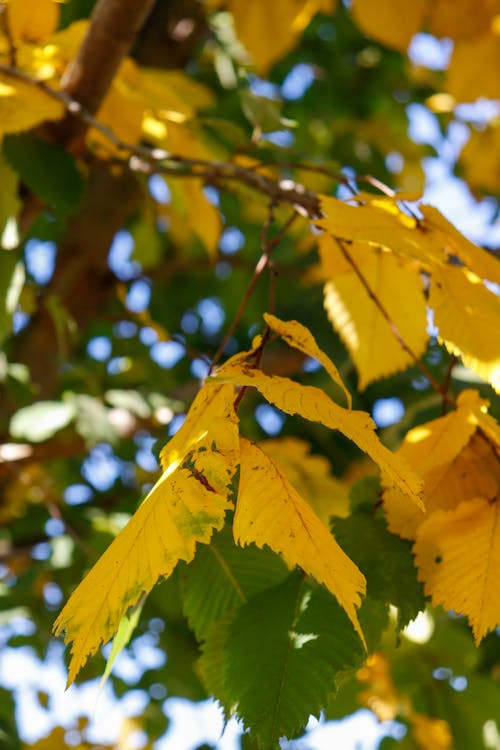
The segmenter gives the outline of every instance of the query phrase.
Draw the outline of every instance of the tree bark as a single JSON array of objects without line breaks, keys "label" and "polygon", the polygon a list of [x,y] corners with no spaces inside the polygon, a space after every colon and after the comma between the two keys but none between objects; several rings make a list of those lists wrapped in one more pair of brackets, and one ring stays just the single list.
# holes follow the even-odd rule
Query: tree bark
[{"label": "tree bark", "polygon": [[[61,88],[80,104],[89,113],[96,114],[114,78],[123,59],[129,52],[141,27],[155,4],[155,0],[98,0],[91,17],[90,24],[79,51],[74,60],[70,63],[61,80]],[[67,145],[76,140],[81,138],[87,127],[80,119],[69,113],[65,119],[55,128],[56,138],[61,145]]]}]

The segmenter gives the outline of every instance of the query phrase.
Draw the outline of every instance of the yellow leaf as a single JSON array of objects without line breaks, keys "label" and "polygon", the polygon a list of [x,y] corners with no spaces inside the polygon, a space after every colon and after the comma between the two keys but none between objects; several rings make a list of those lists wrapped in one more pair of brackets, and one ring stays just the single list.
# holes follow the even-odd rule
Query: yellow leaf
[{"label": "yellow leaf", "polygon": [[414,34],[422,28],[428,5],[426,0],[414,0],[410,3],[402,3],[398,0],[359,0],[353,0],[352,11],[356,22],[364,33],[376,39],[386,45],[402,51],[406,50]]},{"label": "yellow leaf", "polygon": [[[482,411],[486,403],[473,391],[463,391],[458,400],[457,409],[445,416],[419,426],[409,431],[398,453],[412,467],[419,470],[424,480],[424,492],[423,499],[427,516],[438,510],[452,510],[462,502],[480,496],[490,499],[495,497],[500,487],[497,459],[491,444],[482,434],[476,434],[478,427],[496,443],[500,445],[500,437],[491,428],[491,423],[498,429],[496,422]],[[399,490],[393,487],[384,491],[383,502],[390,530],[405,538],[414,539],[419,525],[427,518],[420,509],[408,506]]]},{"label": "yellow leaf", "polygon": [[183,207],[177,203],[176,207],[187,222],[193,232],[202,242],[209,256],[214,261],[217,257],[218,245],[221,233],[222,223],[218,209],[207,198],[203,190],[204,185],[201,180],[190,179],[183,181],[181,186],[183,194]]},{"label": "yellow leaf", "polygon": [[72,683],[80,669],[101,644],[106,642],[114,635],[122,618],[130,607],[137,603],[143,593],[148,593],[160,577],[169,577],[179,560],[192,561],[197,542],[208,543],[214,530],[222,528],[226,509],[230,506],[225,496],[208,487],[188,469],[184,468],[169,476],[166,472],[162,475],[129,522],[104,553],[77,588],[54,623],[54,634],[66,633],[65,642],[73,642],[71,650],[72,657],[69,669],[68,684]]},{"label": "yellow leaf", "polygon": [[321,196],[321,204],[326,217],[315,223],[336,238],[387,248],[399,255],[408,256],[417,260],[427,267],[432,263],[447,262],[447,256],[444,248],[436,245],[432,234],[421,230],[416,219],[400,211],[395,199],[380,198],[361,205],[350,205],[333,197]]},{"label": "yellow leaf", "polygon": [[294,437],[284,437],[277,439],[269,440],[259,443],[259,447],[277,464],[298,493],[302,497],[309,503],[319,518],[328,526],[331,516],[346,517],[348,513],[349,503],[349,486],[332,475],[329,461],[323,456],[310,454],[311,446],[307,442]]},{"label": "yellow leaf", "polygon": [[417,745],[420,750],[453,750],[454,744],[453,737],[450,726],[445,720],[424,715],[415,711],[411,711],[409,715],[408,719],[412,726],[413,735]]},{"label": "yellow leaf", "polygon": [[355,443],[377,463],[389,482],[398,486],[404,494],[411,498],[418,505],[422,505],[419,498],[422,488],[421,480],[402,460],[385,448],[376,435],[374,422],[366,412],[345,409],[335,403],[322,391],[315,387],[301,385],[287,378],[276,376],[268,376],[259,370],[226,364],[218,370],[213,380],[257,388],[267,400],[283,411],[291,415],[298,414],[309,420],[318,422],[334,430],[338,430]]},{"label": "yellow leaf", "polygon": [[[331,275],[324,289],[326,311],[332,324],[344,342],[359,373],[359,388],[363,389],[372,381],[399,371],[413,363],[413,359],[402,347],[390,325],[352,267],[344,257],[334,240],[327,234],[320,236],[320,252],[325,275]],[[355,243],[349,246],[349,252],[370,289],[396,326],[406,343],[418,358],[425,352],[428,337],[426,331],[426,305],[417,265],[412,262],[364,244]]]},{"label": "yellow leaf", "polygon": [[57,27],[59,20],[59,5],[53,0],[8,0],[8,18],[9,30],[16,45],[22,42],[35,42],[51,34]]},{"label": "yellow leaf", "polygon": [[[169,576],[179,560],[191,561],[197,542],[208,543],[214,530],[222,527],[226,509],[231,506],[227,499],[228,486],[235,471],[239,450],[237,420],[233,406],[234,394],[231,386],[215,386],[210,382],[200,390],[182,426],[162,451],[163,473],[132,518],[91,570],[73,594],[55,622],[56,635],[65,629],[67,642],[73,641],[69,680],[70,684],[89,656],[115,633],[122,618],[144,593],[148,593],[159,578]],[[191,467],[179,468],[189,453]]]},{"label": "yellow leaf", "polygon": [[250,53],[253,64],[258,73],[264,73],[293,47],[299,35],[318,11],[333,12],[338,0],[274,0],[270,3],[265,0],[229,0],[226,4],[233,15],[238,37]]},{"label": "yellow leaf", "polygon": [[500,624],[500,533],[499,498],[490,503],[480,497],[460,504],[454,511],[437,511],[419,527],[414,548],[420,580],[424,581],[426,594],[430,596],[434,604],[467,616],[472,627],[476,644],[490,631]]},{"label": "yellow leaf", "polygon": [[434,207],[422,204],[418,207],[424,217],[424,222],[426,229],[430,229],[443,246],[447,247],[448,255],[458,257],[468,269],[483,279],[500,284],[500,260],[491,253],[476,245],[466,238]]},{"label": "yellow leaf", "polygon": [[482,97],[497,99],[500,88],[500,67],[498,63],[500,56],[500,36],[490,32],[469,40],[457,43],[452,54],[446,78],[446,89],[458,102],[470,102]]},{"label": "yellow leaf", "polygon": [[488,30],[494,17],[498,13],[499,7],[496,0],[462,0],[456,0],[452,3],[447,0],[436,0],[432,4],[432,9],[430,15],[430,26],[429,31],[437,37],[448,37],[457,40],[480,35]]},{"label": "yellow leaf", "polygon": [[241,439],[241,452],[240,482],[233,530],[235,541],[243,546],[254,542],[259,548],[267,545],[282,556],[290,566],[299,565],[302,569],[328,588],[344,609],[364,644],[364,638],[357,617],[356,610],[362,601],[360,595],[365,593],[366,583],[364,576],[338,545],[326,527],[296,491],[272,459],[253,443]]},{"label": "yellow leaf", "polygon": [[439,335],[450,352],[462,356],[464,363],[481,377],[489,382],[500,393],[500,353],[497,340],[492,333],[500,330],[500,299],[483,285],[480,278],[460,267],[450,265],[434,269],[428,304],[434,309],[434,320],[439,330]]},{"label": "yellow leaf", "polygon": [[0,76],[0,138],[7,133],[15,133],[27,130],[47,120],[55,120],[61,118],[65,112],[64,105],[36,87],[21,81],[16,81],[6,76]]},{"label": "yellow leaf", "polygon": [[273,315],[265,313],[264,318],[266,323],[273,331],[279,335],[292,347],[317,360],[321,363],[332,379],[344,392],[350,409],[352,405],[352,400],[351,395],[345,385],[337,368],[330,358],[319,348],[311,332],[304,326],[296,321],[282,321]]},{"label": "yellow leaf", "polygon": [[470,137],[460,155],[460,163],[465,172],[465,180],[472,190],[481,190],[496,194],[500,193],[500,117],[489,122],[486,129],[472,130]]},{"label": "yellow leaf", "polygon": [[192,404],[185,420],[181,427],[164,447],[161,452],[161,464],[164,472],[172,473],[182,462],[188,453],[196,449],[208,446],[214,452],[212,445],[226,460],[226,466],[236,465],[239,450],[238,435],[238,419],[234,410],[234,391],[231,386],[215,385],[208,381],[199,391]]}]

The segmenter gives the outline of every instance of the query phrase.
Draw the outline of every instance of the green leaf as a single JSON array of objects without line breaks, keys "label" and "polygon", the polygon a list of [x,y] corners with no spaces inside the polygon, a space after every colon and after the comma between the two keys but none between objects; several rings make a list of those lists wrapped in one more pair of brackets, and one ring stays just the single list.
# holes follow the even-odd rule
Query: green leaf
[{"label": "green leaf", "polygon": [[41,442],[49,438],[57,432],[67,426],[75,416],[75,406],[73,402],[41,401],[20,409],[15,413],[10,422],[10,431],[12,436],[17,439],[23,439],[33,442]]},{"label": "green leaf", "polygon": [[351,515],[344,519],[335,518],[333,525],[335,537],[342,548],[367,577],[367,594],[375,599],[392,604],[399,608],[399,626],[404,627],[426,607],[422,584],[418,581],[411,548],[411,543],[389,532],[383,519],[374,516],[374,506],[378,499],[378,482],[363,480],[352,495],[355,507]]},{"label": "green leaf", "polygon": [[140,617],[146,596],[145,594],[141,599],[121,620],[116,634],[113,640],[112,648],[106,663],[106,667],[101,679],[99,689],[100,694],[106,682],[111,674],[114,663],[117,657],[128,644],[137,625]]},{"label": "green leaf", "polygon": [[251,596],[284,580],[288,573],[288,569],[282,560],[268,549],[259,549],[253,545],[243,548],[234,543],[230,529],[226,528],[213,536],[211,544],[199,546],[195,558],[183,571],[181,589],[183,600],[184,612],[197,638],[202,640],[215,622],[227,611],[244,604]]},{"label": "green leaf", "polygon": [[293,737],[303,731],[311,714],[318,715],[327,702],[329,694],[335,689],[335,681],[360,663],[365,655],[361,644],[347,616],[333,596],[322,587],[312,589],[301,574],[293,573],[286,581],[257,595],[240,609],[230,629],[228,641],[228,661],[226,683],[232,702],[237,705],[237,713],[263,750],[275,750],[281,736]]},{"label": "green leaf", "polygon": [[146,400],[139,391],[130,389],[109,389],[104,395],[107,402],[112,406],[118,408],[124,408],[139,418],[147,419],[151,417],[151,408]]},{"label": "green leaf", "polygon": [[227,659],[228,659],[227,642],[229,631],[236,614],[237,610],[227,610],[220,619],[213,623],[211,627],[207,632],[202,648],[202,654],[199,664],[204,683],[209,694],[216,698],[223,710],[226,718],[230,716],[231,702],[226,683]]},{"label": "green leaf", "polygon": [[47,142],[32,133],[23,133],[15,135],[8,135],[4,137],[3,151],[5,158],[10,165],[19,175],[24,183],[52,209],[62,216],[67,216],[74,212],[83,194],[83,179],[74,159],[66,150],[56,144]]}]

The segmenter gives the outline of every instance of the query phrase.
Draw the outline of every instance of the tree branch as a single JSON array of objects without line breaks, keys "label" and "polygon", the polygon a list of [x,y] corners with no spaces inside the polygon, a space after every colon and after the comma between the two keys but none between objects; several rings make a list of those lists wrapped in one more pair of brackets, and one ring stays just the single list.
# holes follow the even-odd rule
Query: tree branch
[{"label": "tree branch", "polygon": [[[152,9],[156,0],[98,0],[91,17],[90,24],[77,56],[71,61],[62,78],[61,89],[91,114],[96,114],[112,82],[123,59],[130,50],[138,32]],[[67,144],[82,136],[88,124],[68,111],[67,117],[57,127],[59,143]]]}]

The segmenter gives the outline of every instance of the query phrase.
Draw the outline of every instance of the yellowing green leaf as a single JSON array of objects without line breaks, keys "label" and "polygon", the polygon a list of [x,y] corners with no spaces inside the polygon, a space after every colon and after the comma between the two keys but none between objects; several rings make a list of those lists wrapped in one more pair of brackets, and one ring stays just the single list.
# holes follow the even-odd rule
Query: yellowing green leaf
[{"label": "yellowing green leaf", "polygon": [[115,539],[77,588],[59,615],[54,626],[55,635],[66,632],[65,642],[72,642],[68,684],[71,684],[89,656],[114,635],[122,618],[144,593],[148,593],[160,577],[168,577],[180,560],[191,561],[194,555],[197,542],[208,543],[214,530],[222,528],[226,509],[230,506],[225,496],[208,487],[188,469],[183,468],[171,475],[164,473],[147,496],[127,525]]},{"label": "yellowing green leaf", "polygon": [[342,388],[346,397],[349,408],[353,405],[351,395],[345,385],[337,368],[330,358],[319,348],[311,332],[304,326],[296,321],[283,321],[271,314],[265,313],[264,316],[266,323],[272,330],[283,338],[290,346],[319,361],[328,373],[334,382]]},{"label": "yellowing green leaf", "polygon": [[212,449],[214,443],[216,451],[228,461],[227,466],[236,462],[239,450],[238,435],[238,419],[234,410],[234,389],[230,386],[218,385],[208,382],[199,391],[189,410],[186,418],[181,427],[161,451],[161,462],[163,470],[170,473],[177,468],[189,452],[202,447]]},{"label": "yellowing green leaf", "polygon": [[322,391],[315,387],[301,385],[287,378],[276,376],[269,376],[258,370],[249,368],[226,365],[218,370],[212,380],[256,387],[267,400],[283,411],[291,415],[298,414],[309,420],[318,422],[332,429],[338,430],[355,443],[375,461],[390,482],[398,486],[404,494],[420,505],[419,495],[422,489],[421,480],[402,460],[385,448],[376,435],[374,422],[366,412],[345,409],[335,403]]},{"label": "yellowing green leaf", "polygon": [[434,319],[439,331],[439,335],[450,352],[462,356],[464,363],[481,377],[489,382],[500,393],[500,353],[496,339],[492,332],[500,330],[500,299],[481,283],[481,279],[462,268],[450,265],[434,270],[429,299],[429,303],[434,311]]},{"label": "yellowing green leaf", "polygon": [[365,593],[365,579],[357,567],[340,548],[326,527],[296,491],[272,459],[254,444],[242,439],[241,444],[240,484],[233,528],[235,541],[243,546],[252,543],[260,547],[266,545],[283,556],[288,565],[297,565],[327,587],[344,609],[363,642],[364,638],[357,617],[356,610],[362,601],[360,595]]},{"label": "yellowing green leaf", "polygon": [[51,34],[57,27],[59,19],[59,4],[54,0],[8,0],[8,18],[9,30],[16,45],[22,42],[35,42]]},{"label": "yellowing green leaf", "polygon": [[425,593],[432,598],[433,603],[466,615],[472,627],[476,644],[490,631],[500,624],[500,535],[499,501],[489,502],[480,497],[460,504],[454,511],[437,511],[420,526],[414,548],[420,580],[424,581]]},{"label": "yellowing green leaf", "polygon": [[[359,373],[359,388],[363,389],[372,381],[403,369],[414,361],[398,340],[393,329],[352,267],[346,260],[333,239],[325,233],[320,239],[320,250],[325,276],[332,274],[324,289],[326,310],[330,320],[347,347]],[[426,306],[418,268],[413,262],[364,244],[356,243],[349,246],[349,252],[375,298],[382,306],[415,356],[420,357],[424,352],[427,344],[426,321]]]},{"label": "yellowing green leaf", "polygon": [[352,10],[355,20],[363,32],[388,46],[405,52],[412,37],[422,26],[428,6],[426,0],[416,0],[409,3],[402,3],[397,0],[378,0],[374,2],[370,0],[354,0]]},{"label": "yellowing green leaf", "polygon": [[277,464],[298,493],[302,497],[309,503],[318,517],[328,526],[331,516],[345,517],[348,513],[349,501],[349,486],[332,475],[330,463],[324,456],[316,455],[310,453],[311,446],[307,442],[294,437],[284,437],[277,439],[269,440],[259,443],[259,447]]},{"label": "yellowing green leaf", "polygon": [[36,87],[6,76],[0,76],[0,137],[7,133],[17,133],[31,128],[47,120],[55,120],[61,118],[65,112],[64,105]]}]

